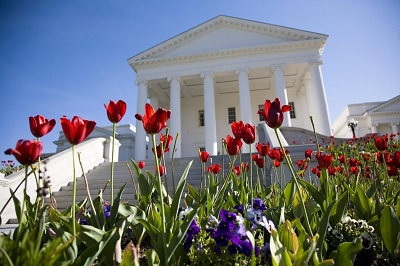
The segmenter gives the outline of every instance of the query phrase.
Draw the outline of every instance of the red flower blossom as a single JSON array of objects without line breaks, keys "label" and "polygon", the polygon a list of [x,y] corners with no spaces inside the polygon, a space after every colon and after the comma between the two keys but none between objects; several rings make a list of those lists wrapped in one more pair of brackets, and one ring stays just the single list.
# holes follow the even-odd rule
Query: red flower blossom
[{"label": "red flower blossom", "polygon": [[[160,165],[159,166],[159,170],[160,176],[163,176],[165,174],[165,170],[164,166]],[[155,165],[155,169],[154,167],[156,174],[157,172],[157,168]]]},{"label": "red flower blossom", "polygon": [[232,170],[236,175],[240,175],[241,170],[240,172],[240,167],[241,166],[237,165],[235,166],[234,166]]},{"label": "red flower blossom", "polygon": [[34,117],[29,117],[29,121],[31,133],[37,138],[38,138],[42,137],[50,132],[54,127],[56,123],[56,119],[52,119],[50,120],[45,118],[41,115],[38,115]]},{"label": "red flower blossom", "polygon": [[359,170],[358,167],[354,166],[351,166],[350,169],[350,173],[355,174],[357,174]]},{"label": "red flower blossom", "polygon": [[311,159],[312,154],[312,150],[311,149],[307,149],[305,152],[305,158],[307,159]]},{"label": "red flower blossom", "polygon": [[207,171],[210,172],[214,173],[212,174],[217,174],[221,171],[221,167],[220,164],[212,164],[211,166],[207,167]]},{"label": "red flower blossom", "polygon": [[270,149],[270,146],[269,141],[267,144],[263,144],[259,142],[258,142],[256,146],[256,148],[258,152],[261,156],[266,156],[268,153]]},{"label": "red flower blossom", "polygon": [[388,139],[387,135],[384,135],[380,137],[376,137],[375,136],[374,141],[376,147],[379,151],[383,151],[387,149],[388,147]]},{"label": "red flower blossom", "polygon": [[270,100],[266,100],[264,106],[264,110],[259,110],[258,113],[263,115],[268,126],[275,129],[280,127],[282,125],[284,117],[282,113],[290,111],[291,109],[290,105],[283,105],[281,109],[280,102],[280,101],[277,97],[274,102],[271,103]]},{"label": "red flower blossom", "polygon": [[242,141],[238,138],[233,138],[229,135],[227,135],[227,139],[223,141],[225,141],[227,147],[227,151],[229,155],[237,155],[239,152],[242,146]]},{"label": "red flower blossom", "polygon": [[120,100],[119,99],[116,103],[113,101],[111,99],[107,107],[104,103],[104,107],[106,108],[107,114],[109,121],[113,123],[117,123],[122,119],[126,112],[126,104],[124,101]]},{"label": "red flower blossom", "polygon": [[333,156],[331,155],[322,154],[318,154],[316,155],[318,162],[318,167],[321,169],[327,169],[331,164],[333,160]]},{"label": "red flower blossom", "polygon": [[242,137],[243,141],[247,144],[251,144],[254,143],[255,139],[255,126],[253,126],[247,123],[244,127],[244,129],[242,133]]},{"label": "red flower blossom", "polygon": [[138,163],[138,167],[141,169],[143,169],[145,166],[145,162],[143,161],[139,161]]},{"label": "red flower blossom", "polygon": [[235,138],[242,138],[243,133],[245,126],[242,120],[237,122],[235,121],[231,123],[231,126],[232,132]]},{"label": "red flower blossom", "polygon": [[393,153],[393,165],[397,167],[398,168],[400,168],[400,151],[397,151]]},{"label": "red flower blossom", "polygon": [[397,167],[393,166],[388,166],[387,168],[387,172],[389,176],[396,176],[398,173],[399,172]]},{"label": "red flower blossom", "polygon": [[96,122],[89,120],[85,120],[80,117],[76,116],[74,116],[71,121],[65,117],[60,118],[61,122],[61,125],[65,136],[68,142],[73,145],[79,144],[87,138],[93,130],[95,128]]},{"label": "red flower blossom", "polygon": [[252,158],[255,163],[259,168],[263,168],[264,166],[264,157],[261,157],[257,154],[253,154]]},{"label": "red flower blossom", "polygon": [[331,166],[329,166],[328,169],[328,173],[331,175],[335,175],[336,169],[335,167]]},{"label": "red flower blossom", "polygon": [[4,154],[10,155],[14,155],[17,160],[21,165],[28,166],[36,162],[40,156],[42,152],[43,145],[42,142],[35,140],[21,140],[18,140],[15,149],[7,149]]},{"label": "red flower blossom", "polygon": [[199,155],[200,157],[201,162],[206,163],[208,160],[210,155],[209,154],[207,151],[200,151]]},{"label": "red flower blossom", "polygon": [[145,113],[143,116],[139,114],[136,114],[135,117],[137,120],[142,121],[145,132],[149,134],[155,134],[159,133],[162,129],[166,127],[167,125],[166,121],[170,118],[171,114],[171,111],[160,108],[155,112],[152,106],[148,103],[146,103],[145,106]]},{"label": "red flower blossom", "polygon": [[[160,158],[161,156],[162,151],[161,148],[161,142],[162,144],[163,150],[164,153],[169,151],[170,144],[172,143],[173,137],[170,135],[166,135],[160,134],[160,144],[156,146],[157,153],[157,157]],[[152,148],[152,152],[154,153],[154,148]]]}]

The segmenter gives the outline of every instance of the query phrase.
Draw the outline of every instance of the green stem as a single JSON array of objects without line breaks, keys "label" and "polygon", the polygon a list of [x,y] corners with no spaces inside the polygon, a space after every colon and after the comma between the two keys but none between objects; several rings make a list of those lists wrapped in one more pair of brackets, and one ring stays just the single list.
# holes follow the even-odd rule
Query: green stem
[{"label": "green stem", "polygon": [[166,242],[166,233],[167,235],[166,228],[164,201],[164,198],[162,186],[162,182],[160,173],[159,168],[159,162],[156,150],[156,138],[155,134],[152,134],[152,144],[154,148],[154,157],[156,165],[156,174],[158,182],[158,189],[160,194],[161,220],[161,231],[162,239],[163,243],[161,245],[163,248],[163,252],[162,257],[164,260],[164,264],[160,264],[167,266],[168,262],[166,248],[167,243]]},{"label": "green stem", "polygon": [[112,208],[114,199],[114,147],[116,131],[116,123],[113,123],[113,131],[112,146],[111,163],[111,190],[110,208]]},{"label": "green stem", "polygon": [[251,144],[249,144],[249,148],[250,164],[250,192],[251,190],[250,204],[253,205],[253,177],[252,168],[253,170],[252,154]]},{"label": "green stem", "polygon": [[76,180],[75,161],[75,145],[72,145],[72,154],[73,172],[73,187],[72,206],[72,211],[71,209],[72,221],[73,233],[74,241],[77,241],[75,240],[76,230],[75,219],[76,213],[75,215],[76,203]]},{"label": "green stem", "polygon": [[25,202],[26,198],[27,182],[28,170],[28,166],[25,166],[25,185],[22,205],[21,210],[19,222],[18,236],[20,231],[21,233],[22,227],[22,225],[24,216]]},{"label": "green stem", "polygon": [[306,229],[310,237],[311,236],[313,235],[312,232],[308,216],[303,198],[302,194],[300,190],[300,187],[297,180],[297,175],[293,168],[293,166],[290,160],[289,160],[278,134],[278,132],[276,128],[274,128],[275,133],[279,142],[282,152],[287,163],[290,171],[295,182],[296,188],[299,192],[299,195],[301,204],[304,214],[306,222]]}]

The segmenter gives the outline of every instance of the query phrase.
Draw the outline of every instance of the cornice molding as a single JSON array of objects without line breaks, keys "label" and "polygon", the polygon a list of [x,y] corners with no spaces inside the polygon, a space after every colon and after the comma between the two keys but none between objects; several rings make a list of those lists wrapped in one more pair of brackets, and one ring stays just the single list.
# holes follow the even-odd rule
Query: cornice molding
[{"label": "cornice molding", "polygon": [[234,56],[240,56],[260,54],[271,53],[309,48],[316,48],[321,49],[325,44],[325,40],[305,40],[307,41],[290,42],[274,44],[263,46],[249,47],[233,49],[222,50],[198,54],[184,55],[176,57],[164,58],[159,58],[144,60],[134,61],[130,61],[130,65],[134,68],[136,66],[144,66],[160,64],[180,63],[192,61],[216,59],[233,57]]}]

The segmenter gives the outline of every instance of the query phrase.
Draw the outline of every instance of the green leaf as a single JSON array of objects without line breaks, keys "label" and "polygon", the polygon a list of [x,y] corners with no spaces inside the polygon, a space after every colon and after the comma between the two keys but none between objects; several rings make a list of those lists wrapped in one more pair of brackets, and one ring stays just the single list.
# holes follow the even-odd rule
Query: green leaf
[{"label": "green leaf", "polygon": [[389,253],[393,255],[395,249],[398,244],[398,240],[400,232],[400,223],[396,216],[392,207],[390,206],[386,206],[382,211],[382,216],[380,220],[380,229],[383,242]]},{"label": "green leaf", "polygon": [[348,192],[346,191],[339,196],[338,200],[334,205],[331,212],[330,219],[330,224],[332,227],[336,225],[339,221],[340,222],[345,211],[348,201]]},{"label": "green leaf", "polygon": [[253,235],[250,231],[246,231],[246,234],[248,238],[251,243],[252,247],[252,251],[251,262],[250,266],[256,266],[255,249],[255,240]]},{"label": "green leaf", "polygon": [[184,188],[185,188],[187,175],[191,166],[193,161],[190,161],[182,175],[178,183],[176,191],[174,195],[171,207],[171,210],[170,217],[173,217],[173,219],[178,216],[178,212],[180,205],[180,203],[182,196]]},{"label": "green leaf", "polygon": [[146,199],[151,193],[151,188],[146,178],[137,164],[132,158],[131,161],[131,162],[134,167],[134,169],[139,185],[141,196],[146,196]]},{"label": "green leaf", "polygon": [[297,235],[296,235],[290,222],[286,220],[284,224],[280,225],[278,229],[279,239],[280,239],[283,246],[294,254],[296,254],[299,248],[299,244]]},{"label": "green leaf", "polygon": [[369,220],[370,218],[371,208],[371,204],[365,193],[361,187],[357,186],[353,199],[353,201],[355,208],[355,212],[359,219]]},{"label": "green leaf", "polygon": [[399,195],[397,199],[396,210],[396,216],[400,221],[400,197]]},{"label": "green leaf", "polygon": [[197,210],[191,210],[186,216],[186,221],[181,224],[173,232],[173,236],[171,240],[168,244],[167,253],[167,260],[170,261],[175,252],[177,248],[182,242],[186,234],[186,233],[192,222],[192,221],[197,214]]},{"label": "green leaf", "polygon": [[357,253],[363,249],[362,241],[361,238],[356,238],[355,241],[351,242],[346,242],[339,244],[336,255],[333,259],[334,259],[335,265],[346,266],[352,266],[356,257]]},{"label": "green leaf", "polygon": [[324,195],[316,189],[313,185],[308,182],[304,180],[298,179],[298,181],[311,195],[314,200],[321,206],[323,206],[325,199]]},{"label": "green leaf", "polygon": [[324,256],[323,256],[325,237],[326,239],[326,234],[329,221],[329,218],[332,210],[336,202],[334,201],[329,205],[327,209],[323,215],[321,221],[320,219],[318,231],[319,237],[317,243],[318,256],[319,260],[322,260]]},{"label": "green leaf", "polygon": [[[113,229],[105,233],[100,241],[93,245],[88,246],[80,255],[76,260],[73,265],[78,265],[91,266],[96,259],[103,251],[103,250],[107,250],[112,253],[114,252],[114,246],[119,236],[118,232],[118,228],[114,227]],[[112,254],[110,259],[109,257],[109,260],[113,261]]]},{"label": "green leaf", "polygon": [[127,184],[126,182],[121,188],[118,193],[114,200],[113,205],[110,210],[110,217],[108,218],[110,229],[113,227],[116,221],[118,214],[121,198],[123,191]]},{"label": "green leaf", "polygon": [[287,183],[287,184],[284,190],[284,194],[285,204],[286,206],[290,206],[293,201],[295,194],[295,185],[293,179],[291,179],[291,181]]},{"label": "green leaf", "polygon": [[270,242],[270,247],[272,259],[272,262],[274,266],[288,266],[292,265],[292,263],[290,259],[290,257],[286,249],[279,240],[278,234],[276,230],[272,229],[271,233]]}]

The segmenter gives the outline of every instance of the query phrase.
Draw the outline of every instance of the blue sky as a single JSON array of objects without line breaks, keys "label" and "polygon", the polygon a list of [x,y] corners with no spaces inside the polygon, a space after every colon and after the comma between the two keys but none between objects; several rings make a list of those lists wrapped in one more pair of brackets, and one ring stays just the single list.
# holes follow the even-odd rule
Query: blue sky
[{"label": "blue sky", "polygon": [[324,51],[322,70],[332,123],[346,104],[388,100],[400,94],[400,0],[355,0],[351,1],[297,0],[278,1],[256,0],[232,0],[228,1],[216,0],[124,1],[13,1],[2,0],[0,4],[0,86],[1,112],[0,143],[0,160],[15,159],[2,153],[8,148],[13,147],[18,139],[32,139],[27,118],[39,114],[58,120],[53,132],[42,138],[45,152],[55,152],[56,146],[51,142],[57,139],[61,130],[59,118],[65,115],[69,118],[75,115],[96,121],[99,126],[109,125],[103,104],[111,100],[123,99],[128,103],[127,113],[121,123],[135,123],[136,99],[135,73],[126,62],[128,58],[219,15],[226,15],[330,35]]}]

